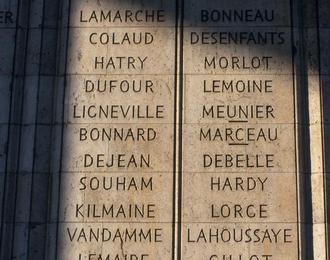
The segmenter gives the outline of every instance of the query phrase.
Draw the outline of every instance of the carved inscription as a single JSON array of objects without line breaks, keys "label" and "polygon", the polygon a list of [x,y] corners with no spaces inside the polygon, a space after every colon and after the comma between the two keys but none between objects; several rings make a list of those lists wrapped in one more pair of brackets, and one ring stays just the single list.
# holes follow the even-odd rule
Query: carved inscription
[{"label": "carved inscription", "polygon": [[146,5],[139,1],[130,3],[123,1],[78,1],[73,1],[70,12],[70,20],[65,116],[63,159],[61,190],[61,206],[60,245],[58,252],[60,259],[97,260],[129,260],[172,259],[173,200],[174,102],[175,26],[170,14],[174,12],[175,2],[153,1]]},{"label": "carved inscription", "polygon": [[[117,260],[182,259],[237,260],[277,260],[298,258],[297,177],[296,172],[294,92],[293,85],[290,0],[277,3],[258,0],[251,2],[238,1],[183,1],[183,6],[177,1],[87,1],[74,0],[71,4],[67,62],[60,194],[60,215],[58,253],[60,259]],[[181,17],[176,7],[184,7]],[[183,132],[178,135],[182,123]],[[184,26],[180,28],[180,18]]]},{"label": "carved inscription", "polygon": [[183,175],[182,259],[237,260],[264,260],[297,259],[297,220],[294,127],[294,104],[291,56],[290,3],[286,1],[267,3],[263,1],[199,1],[185,1],[184,20],[184,96]]}]

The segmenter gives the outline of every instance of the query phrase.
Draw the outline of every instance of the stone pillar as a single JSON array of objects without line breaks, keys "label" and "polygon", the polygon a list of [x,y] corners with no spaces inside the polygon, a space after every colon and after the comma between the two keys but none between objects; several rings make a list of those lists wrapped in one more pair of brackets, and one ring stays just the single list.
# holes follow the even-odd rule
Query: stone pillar
[{"label": "stone pillar", "polygon": [[329,140],[329,21],[330,6],[327,0],[310,1],[286,0],[268,1],[128,0],[72,0],[62,1],[40,0],[1,0],[0,5],[0,249],[0,259],[107,259],[111,260],[188,259],[254,260],[259,259],[328,259],[328,242]]},{"label": "stone pillar", "polygon": [[330,5],[329,1],[320,0],[322,1],[318,1],[317,19],[318,33],[320,70],[319,68],[320,80],[321,106],[322,118],[321,122],[322,126],[322,134],[323,140],[322,144],[323,148],[323,166],[325,186],[325,203],[326,211],[325,215],[326,235],[326,239],[327,257],[329,257],[329,215],[330,209],[329,200],[330,184],[329,180],[330,166],[330,64],[329,60],[330,40],[330,23],[329,19]]},{"label": "stone pillar", "polygon": [[1,148],[1,244],[1,259],[45,259],[47,237],[49,233],[48,226],[50,222],[49,213],[52,204],[50,195],[52,172],[51,165],[58,162],[51,160],[54,147],[52,136],[56,125],[53,112],[56,101],[56,97],[57,57],[59,2],[37,0],[39,1],[1,1],[1,31],[2,35],[1,68],[2,77],[1,100],[1,114],[3,118],[1,122],[2,139]]}]

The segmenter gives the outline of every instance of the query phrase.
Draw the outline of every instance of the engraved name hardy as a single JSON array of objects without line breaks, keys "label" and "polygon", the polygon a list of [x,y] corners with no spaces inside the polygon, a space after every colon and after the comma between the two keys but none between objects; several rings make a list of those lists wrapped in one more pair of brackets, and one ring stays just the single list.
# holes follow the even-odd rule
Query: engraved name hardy
[{"label": "engraved name hardy", "polygon": [[269,181],[268,177],[254,177],[250,176],[246,177],[217,177],[213,176],[209,178],[210,190],[213,192],[254,192],[252,191],[259,192],[264,192],[266,189],[266,185]]}]

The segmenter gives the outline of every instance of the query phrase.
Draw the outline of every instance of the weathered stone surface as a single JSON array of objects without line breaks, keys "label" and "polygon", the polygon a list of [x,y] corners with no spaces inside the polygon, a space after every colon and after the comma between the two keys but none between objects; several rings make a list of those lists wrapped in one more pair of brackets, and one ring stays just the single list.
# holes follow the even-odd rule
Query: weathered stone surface
[{"label": "weathered stone surface", "polygon": [[62,1],[40,0],[2,0],[0,7],[0,259],[146,260],[151,259],[267,260],[327,259],[327,226],[329,182],[329,58],[329,3],[324,0],[316,1],[303,0],[255,1],[143,0],[78,0]]},{"label": "weathered stone surface", "polygon": [[[62,259],[91,259],[99,255],[103,258],[120,259],[127,255],[126,259],[171,259],[173,252],[173,189],[174,177],[173,173],[174,161],[174,112],[175,93],[174,88],[175,62],[175,31],[174,22],[171,16],[175,2],[171,1],[166,4],[155,2],[150,6],[144,6],[140,3],[124,5],[119,1],[111,2],[102,1],[96,7],[89,1],[73,1],[71,6],[67,64],[64,122],[64,136],[62,160],[60,196],[58,257]],[[133,22],[119,21],[118,16],[124,14],[128,11],[136,14],[137,20]],[[107,19],[116,19],[115,23],[100,20],[100,12],[109,10],[113,13]],[[105,241],[90,238],[90,229],[94,232],[103,232]],[[158,19],[159,22],[151,23],[148,19]],[[146,12],[152,14],[154,18],[146,17]],[[148,22],[138,22],[142,19]]]},{"label": "weathered stone surface", "polygon": [[[183,154],[183,203],[182,258],[187,259],[220,259],[227,258],[240,259],[298,259],[298,232],[297,199],[297,182],[295,140],[295,112],[294,81],[292,67],[292,46],[290,18],[290,1],[277,2],[268,6],[262,2],[230,3],[215,1],[202,2],[193,1],[186,4],[188,12],[183,11],[186,18],[184,30],[184,67],[183,72],[185,80]],[[242,11],[244,15],[236,22],[233,13]],[[217,244],[222,250],[215,250]],[[280,235],[275,238],[272,232]],[[262,34],[263,40],[258,39]]]}]

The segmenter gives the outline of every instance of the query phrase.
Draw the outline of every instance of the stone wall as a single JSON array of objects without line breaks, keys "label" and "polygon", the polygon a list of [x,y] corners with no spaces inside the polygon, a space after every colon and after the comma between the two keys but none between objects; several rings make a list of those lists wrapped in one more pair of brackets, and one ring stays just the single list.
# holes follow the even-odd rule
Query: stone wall
[{"label": "stone wall", "polygon": [[0,259],[104,259],[113,260],[182,259],[261,260],[328,259],[327,195],[329,191],[329,83],[330,5],[328,0],[309,1],[287,0],[265,1],[133,0],[57,0],[0,0],[0,219]]}]

